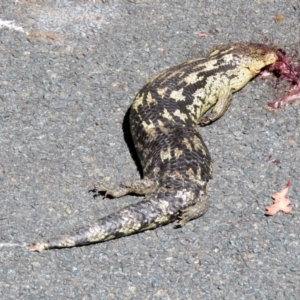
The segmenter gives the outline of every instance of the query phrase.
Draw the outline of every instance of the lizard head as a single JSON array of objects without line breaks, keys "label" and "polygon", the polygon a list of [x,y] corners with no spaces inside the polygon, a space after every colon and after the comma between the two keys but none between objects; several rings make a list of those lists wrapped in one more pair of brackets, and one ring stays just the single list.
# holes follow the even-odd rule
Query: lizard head
[{"label": "lizard head", "polygon": [[248,69],[253,77],[260,73],[261,69],[276,62],[279,59],[277,54],[278,48],[274,46],[268,46],[263,44],[255,43],[249,43],[243,42],[241,43],[235,43],[227,45],[223,45],[215,47],[212,51],[210,55],[212,57],[221,57],[235,64],[237,68],[244,68]]}]

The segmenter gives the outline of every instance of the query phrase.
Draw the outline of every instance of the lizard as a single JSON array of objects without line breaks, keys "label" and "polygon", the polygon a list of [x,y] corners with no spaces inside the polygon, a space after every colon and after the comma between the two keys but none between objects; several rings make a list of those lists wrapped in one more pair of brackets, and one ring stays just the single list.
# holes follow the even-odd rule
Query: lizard
[{"label": "lizard", "polygon": [[101,185],[96,188],[97,193],[103,192],[107,195],[117,198],[132,193],[139,195],[144,195],[144,199],[98,220],[94,225],[82,227],[69,234],[60,237],[25,245],[28,249],[38,252],[49,249],[71,247],[101,242],[155,228],[174,221],[177,226],[183,226],[191,220],[203,216],[210,206],[210,199],[206,192],[209,182],[212,178],[212,164],[209,152],[200,134],[198,125],[207,125],[218,119],[227,111],[232,99],[232,94],[240,90],[265,67],[274,63],[278,60],[277,47],[256,43],[241,42],[218,46],[213,49],[208,57],[190,60],[161,72],[148,81],[137,94],[130,109],[130,115],[129,119],[131,135],[143,170],[143,175],[141,179],[126,181],[114,189],[110,189]]}]

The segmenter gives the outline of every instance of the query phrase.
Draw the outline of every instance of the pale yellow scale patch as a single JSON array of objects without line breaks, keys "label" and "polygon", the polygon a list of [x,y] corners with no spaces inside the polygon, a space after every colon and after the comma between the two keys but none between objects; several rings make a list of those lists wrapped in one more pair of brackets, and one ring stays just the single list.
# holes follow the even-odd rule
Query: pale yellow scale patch
[{"label": "pale yellow scale patch", "polygon": [[158,124],[160,129],[163,133],[167,135],[169,133],[169,129],[165,127],[164,123],[160,120],[158,120]]},{"label": "pale yellow scale patch", "polygon": [[149,104],[157,104],[157,100],[154,98],[152,96],[150,92],[149,91],[146,97],[146,100],[149,106],[151,105]]},{"label": "pale yellow scale patch", "polygon": [[183,153],[183,151],[178,148],[175,148],[174,152],[175,154],[175,158],[178,159]]},{"label": "pale yellow scale patch", "polygon": [[[110,240],[117,238],[116,237],[115,235],[111,235],[107,237],[103,240],[107,241]],[[94,241],[97,242],[97,240]]]},{"label": "pale yellow scale patch", "polygon": [[189,176],[194,176],[195,175],[193,170],[190,168],[186,171],[186,174]]},{"label": "pale yellow scale patch", "polygon": [[185,138],[183,139],[183,143],[188,149],[188,150],[192,151],[193,149],[192,150],[192,145],[191,144],[187,138]]},{"label": "pale yellow scale patch", "polygon": [[193,200],[194,196],[194,194],[190,191],[186,191],[188,190],[184,189],[180,191],[177,191],[176,195],[175,196],[176,198],[180,198],[183,199],[184,202],[188,202],[192,200]]},{"label": "pale yellow scale patch", "polygon": [[159,88],[158,87],[157,92],[163,99],[168,89],[168,87],[164,87],[166,88]]},{"label": "pale yellow scale patch", "polygon": [[[206,68],[202,69],[203,72],[210,71],[214,70],[219,68],[219,64],[217,59],[212,59],[210,60],[205,62],[205,64],[200,64]],[[195,65],[194,69],[200,68],[199,67],[199,65]]]},{"label": "pale yellow scale patch", "polygon": [[165,160],[171,160],[172,156],[171,153],[171,149],[169,146],[168,149],[166,151],[162,150],[160,154],[160,156],[163,163]]},{"label": "pale yellow scale patch", "polygon": [[164,224],[170,222],[171,218],[169,215],[165,215],[167,216],[161,216],[155,219],[155,222],[159,224]]},{"label": "pale yellow scale patch", "polygon": [[185,101],[186,99],[186,98],[183,94],[184,89],[182,87],[180,90],[176,91],[172,91],[170,95],[170,98],[174,99],[176,102],[181,101]]},{"label": "pale yellow scale patch", "polygon": [[128,235],[135,232],[139,231],[141,228],[142,227],[140,222],[137,222],[133,224],[132,223],[128,224],[128,227],[125,227],[125,226],[118,231],[121,233],[125,233],[123,234]]},{"label": "pale yellow scale patch", "polygon": [[94,226],[89,229],[89,234],[88,241],[91,242],[96,242],[100,240],[107,239],[109,238],[107,236],[106,238],[106,233],[98,226]]},{"label": "pale yellow scale patch", "polygon": [[[153,163],[153,159],[151,156],[150,160],[149,158],[144,166],[143,164],[143,170],[147,170],[152,164]],[[147,194],[149,193],[145,193],[145,195]]]},{"label": "pale yellow scale patch", "polygon": [[190,112],[190,113],[189,117],[196,123],[198,123],[198,117],[200,112],[200,108],[198,107],[193,104],[189,105],[186,106],[186,107]]},{"label": "pale yellow scale patch", "polygon": [[139,142],[137,142],[136,147],[139,151],[142,151],[143,149],[143,144],[142,144]]},{"label": "pale yellow scale patch", "polygon": [[193,139],[193,141],[194,149],[197,150],[202,149],[203,154],[206,154],[203,148],[203,146],[199,138],[195,135]]},{"label": "pale yellow scale patch", "polygon": [[164,108],[164,113],[163,111],[162,117],[163,117],[171,121],[174,121],[173,117],[171,115],[167,110],[168,109]]},{"label": "pale yellow scale patch", "polygon": [[172,174],[174,175],[170,177],[176,178],[182,180],[183,180],[183,178],[182,174],[178,171],[174,171]]},{"label": "pale yellow scale patch", "polygon": [[217,47],[213,48],[209,56],[211,57],[216,55],[221,52],[223,53],[224,56],[227,53],[231,53],[234,48],[232,47],[226,47],[226,48],[225,50],[223,46],[215,46]]},{"label": "pale yellow scale patch", "polygon": [[150,119],[150,124],[147,124],[144,120],[142,123],[143,126],[145,131],[151,136],[154,137],[156,137],[157,133],[156,132],[155,126],[151,120]]},{"label": "pale yellow scale patch", "polygon": [[160,172],[160,168],[159,167],[155,167],[153,170],[153,174],[154,176],[158,176],[158,175]]},{"label": "pale yellow scale patch", "polygon": [[202,76],[198,77],[199,73],[200,72],[195,72],[188,75],[188,76],[184,78],[184,82],[188,85],[190,85],[203,80],[204,78],[204,76]]},{"label": "pale yellow scale patch", "polygon": [[234,62],[234,58],[232,54],[232,50],[231,49],[228,51],[224,52],[224,56],[223,54],[222,59],[223,59],[225,63],[232,63],[233,60]]},{"label": "pale yellow scale patch", "polygon": [[147,149],[143,149],[143,153],[145,157],[149,157],[150,151],[150,149],[146,148]]},{"label": "pale yellow scale patch", "polygon": [[123,220],[122,229],[121,227],[118,231],[127,235],[137,231],[141,229],[141,223],[137,220],[135,219],[135,215],[134,213],[129,211],[130,210],[124,210],[120,212],[120,214]]},{"label": "pale yellow scale patch", "polygon": [[[198,167],[196,177],[201,179],[202,177],[201,178],[202,174],[200,167],[199,169]],[[206,181],[199,181],[199,182],[202,187],[205,183],[206,185]]]},{"label": "pale yellow scale patch", "polygon": [[179,109],[177,109],[174,113],[174,115],[178,117],[183,121],[186,122],[184,121],[189,118],[188,117],[186,114],[181,113]]},{"label": "pale yellow scale patch", "polygon": [[[153,229],[157,227],[157,225],[154,221],[153,223],[151,223],[146,227],[145,227],[140,230],[145,231],[151,229]],[[158,223],[161,224],[163,223]]]},{"label": "pale yellow scale patch", "polygon": [[142,105],[144,97],[144,94],[140,94],[142,95],[137,95],[133,103],[132,108],[137,111],[139,106]]},{"label": "pale yellow scale patch", "polygon": [[[153,205],[157,206],[162,211],[161,215],[157,216],[153,223],[149,224],[146,229],[149,229],[157,227],[157,224],[165,224],[170,222],[173,216],[168,213],[170,205],[168,201],[161,200]],[[144,228],[143,229],[144,231]]]}]

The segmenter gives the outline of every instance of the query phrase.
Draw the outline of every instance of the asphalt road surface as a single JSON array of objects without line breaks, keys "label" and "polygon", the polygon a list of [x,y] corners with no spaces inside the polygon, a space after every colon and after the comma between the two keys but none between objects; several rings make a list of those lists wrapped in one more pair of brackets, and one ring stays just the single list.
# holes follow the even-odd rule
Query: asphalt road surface
[{"label": "asphalt road surface", "polygon": [[[300,101],[275,112],[267,110],[266,104],[284,93],[286,86],[282,85],[275,89],[275,78],[264,80],[257,78],[234,96],[233,104],[223,118],[200,130],[213,158],[214,176],[208,191],[213,201],[210,209],[203,217],[191,222],[184,228],[174,229],[172,224],[154,230],[115,240],[83,247],[33,253],[18,245],[68,233],[77,227],[94,222],[100,217],[142,198],[129,195],[118,200],[95,198],[89,191],[98,181],[114,187],[125,178],[139,178],[139,171],[127,141],[128,131],[124,119],[136,93],[149,78],[163,69],[192,58],[205,55],[215,45],[239,41],[259,42],[277,45],[299,58],[300,40],[300,6],[298,0],[259,1],[157,0],[71,1],[5,0],[0,2],[0,185],[1,190],[0,229],[0,299],[159,299],[168,300],[197,299],[300,299],[300,149],[299,125]],[[280,213],[272,217],[264,216],[265,206],[272,204],[271,194],[285,187],[288,180],[293,183],[289,193],[293,209],[291,214]]]}]

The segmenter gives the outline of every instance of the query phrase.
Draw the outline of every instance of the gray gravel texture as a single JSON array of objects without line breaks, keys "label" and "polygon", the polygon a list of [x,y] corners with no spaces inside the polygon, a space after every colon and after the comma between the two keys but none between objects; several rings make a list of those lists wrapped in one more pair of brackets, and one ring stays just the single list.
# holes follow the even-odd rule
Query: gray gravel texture
[{"label": "gray gravel texture", "polygon": [[[129,237],[84,247],[34,253],[13,244],[36,241],[53,236],[59,236],[140,199],[131,195],[117,200],[94,198],[89,191],[98,181],[114,187],[125,178],[139,178],[139,171],[127,143],[128,129],[124,124],[124,117],[136,93],[151,76],[172,65],[207,53],[214,45],[236,41],[251,41],[275,44],[297,55],[300,44],[300,6],[298,0],[266,1],[151,0],[79,1],[4,1],[0,5],[0,172],[1,194],[0,227],[1,234],[0,257],[0,299],[255,299],[300,299],[300,216],[299,212],[300,188],[299,122],[300,102],[273,113],[266,108],[266,102],[276,99],[285,88],[274,89],[275,79],[262,80],[256,79],[234,96],[233,104],[223,118],[201,131],[213,158],[214,177],[209,189],[213,203],[206,215],[191,222],[185,228],[175,229],[170,225]],[[264,208],[272,203],[271,195],[285,187],[289,179],[293,185],[289,195],[293,202],[293,213],[264,217]],[[283,21],[274,22],[277,15],[284,15]],[[208,33],[208,38],[200,37],[199,33]]]}]

